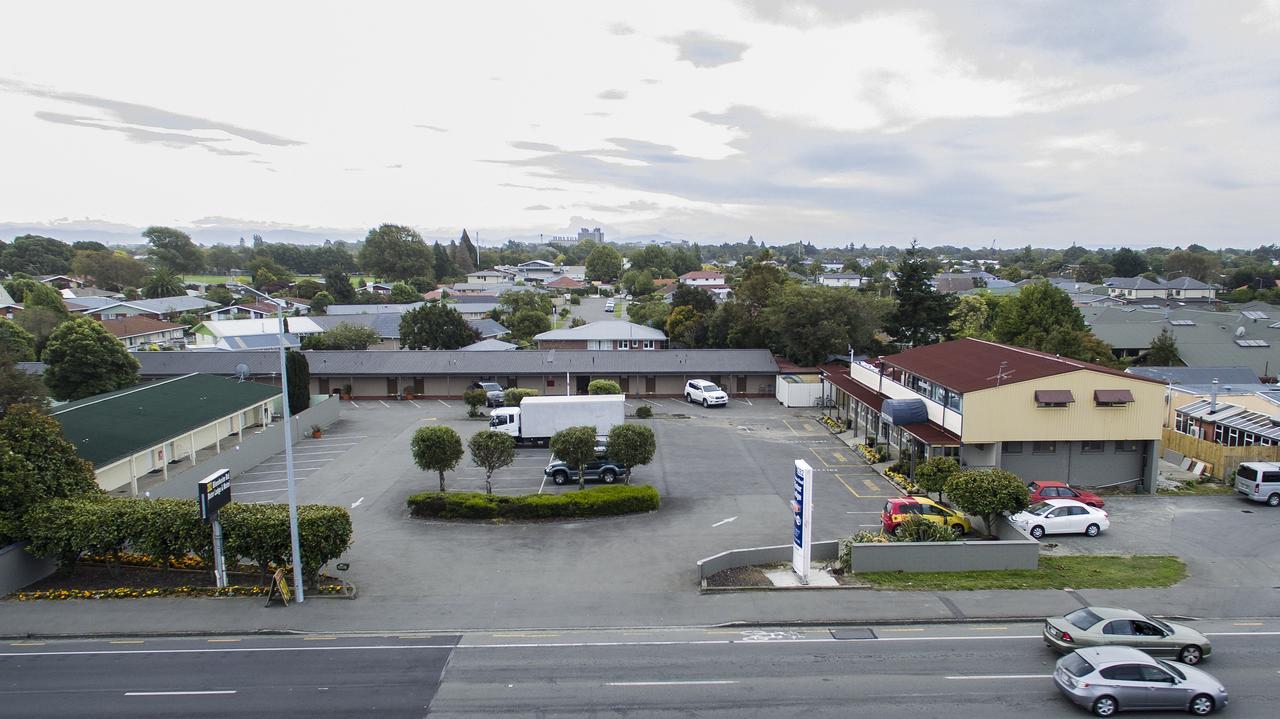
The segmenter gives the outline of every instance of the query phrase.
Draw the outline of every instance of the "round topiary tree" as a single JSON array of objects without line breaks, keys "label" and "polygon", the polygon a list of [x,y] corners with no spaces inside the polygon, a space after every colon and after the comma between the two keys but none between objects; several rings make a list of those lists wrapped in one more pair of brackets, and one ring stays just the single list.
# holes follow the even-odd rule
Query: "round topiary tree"
[{"label": "round topiary tree", "polygon": [[561,431],[553,435],[549,442],[553,455],[578,472],[578,482],[580,490],[585,489],[585,476],[584,472],[585,464],[595,458],[596,436],[596,428],[591,426],[574,426]]},{"label": "round topiary tree", "polygon": [[608,452],[610,458],[623,464],[626,468],[624,483],[628,483],[634,467],[648,464],[652,460],[656,450],[656,442],[653,430],[647,426],[635,424],[618,424],[609,431]]},{"label": "round topiary tree", "polygon": [[470,389],[463,392],[463,400],[468,405],[468,417],[480,417],[479,406],[486,403],[487,399],[487,394],[485,390],[481,389]]},{"label": "round topiary tree", "polygon": [[515,460],[515,439],[510,435],[500,432],[489,430],[482,430],[471,437],[468,444],[472,460],[475,465],[485,470],[486,493],[492,495],[491,477],[496,470],[509,465]]},{"label": "round topiary tree", "polygon": [[615,381],[602,379],[591,380],[588,386],[588,395],[599,395],[622,394],[622,390],[619,384]]},{"label": "round topiary tree", "polygon": [[959,508],[969,514],[981,518],[987,534],[991,535],[995,516],[1003,512],[1015,513],[1027,507],[1029,494],[1026,487],[1016,475],[1000,469],[978,469],[957,472],[945,483],[944,490],[952,502]]},{"label": "round topiary tree", "polygon": [[461,438],[456,431],[448,427],[436,425],[419,428],[414,434],[411,440],[411,451],[416,465],[424,471],[437,471],[439,476],[439,489],[442,493],[446,491],[445,472],[454,469],[464,454]]},{"label": "round topiary tree", "polygon": [[956,473],[960,471],[960,467],[954,459],[947,457],[931,457],[926,461],[916,466],[913,481],[928,494],[935,492],[940,500],[947,480]]}]

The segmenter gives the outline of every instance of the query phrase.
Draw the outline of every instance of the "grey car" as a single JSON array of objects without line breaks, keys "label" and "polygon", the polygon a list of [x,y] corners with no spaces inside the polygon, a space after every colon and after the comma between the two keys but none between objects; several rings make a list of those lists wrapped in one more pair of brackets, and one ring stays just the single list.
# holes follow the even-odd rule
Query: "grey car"
[{"label": "grey car", "polygon": [[1208,639],[1201,633],[1187,626],[1150,617],[1132,610],[1101,607],[1088,607],[1076,610],[1064,616],[1047,618],[1041,634],[1046,645],[1061,653],[1088,646],[1116,645],[1132,646],[1154,655],[1174,658],[1183,664],[1194,665],[1211,654],[1212,648]]},{"label": "grey car", "polygon": [[1154,658],[1139,649],[1123,646],[1103,646],[1078,649],[1059,659],[1052,677],[1060,692],[1074,703],[1090,710],[1097,716],[1108,717],[1121,710],[1142,710],[1179,709],[1202,717],[1228,704],[1228,694],[1222,683],[1203,670]]}]

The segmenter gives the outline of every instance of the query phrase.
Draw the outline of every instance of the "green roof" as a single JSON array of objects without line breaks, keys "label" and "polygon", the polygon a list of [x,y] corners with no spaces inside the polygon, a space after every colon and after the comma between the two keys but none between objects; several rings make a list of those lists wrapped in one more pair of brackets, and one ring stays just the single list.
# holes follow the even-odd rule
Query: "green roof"
[{"label": "green roof", "polygon": [[81,457],[100,467],[148,449],[279,395],[279,387],[204,374],[193,373],[172,379],[93,396],[57,407],[50,414],[61,423],[63,434],[76,448]]}]

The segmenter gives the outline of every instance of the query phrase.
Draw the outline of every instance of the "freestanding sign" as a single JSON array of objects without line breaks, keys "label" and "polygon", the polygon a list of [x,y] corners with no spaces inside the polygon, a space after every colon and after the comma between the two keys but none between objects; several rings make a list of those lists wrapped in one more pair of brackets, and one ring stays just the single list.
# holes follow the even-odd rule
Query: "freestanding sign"
[{"label": "freestanding sign", "polygon": [[222,531],[217,512],[231,501],[231,486],[229,469],[220,469],[197,483],[197,496],[201,519],[212,524],[215,567],[214,571],[216,584],[220,589],[227,586],[225,562],[222,550]]},{"label": "freestanding sign", "polygon": [[792,508],[794,524],[793,529],[793,570],[799,577],[802,584],[808,584],[811,559],[811,532],[814,470],[805,460],[795,460]]}]

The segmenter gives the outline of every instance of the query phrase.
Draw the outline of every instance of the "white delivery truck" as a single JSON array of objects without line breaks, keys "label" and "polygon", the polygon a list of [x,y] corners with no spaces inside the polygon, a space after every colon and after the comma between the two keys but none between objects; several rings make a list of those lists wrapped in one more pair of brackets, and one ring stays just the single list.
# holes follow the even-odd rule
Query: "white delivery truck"
[{"label": "white delivery truck", "polygon": [[624,423],[625,416],[624,395],[605,395],[534,396],[524,398],[519,407],[500,407],[491,412],[489,426],[492,430],[506,433],[516,438],[518,443],[544,444],[557,432],[575,426],[593,426],[598,436],[607,435],[613,426]]}]

